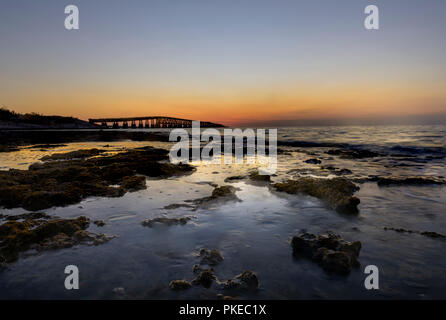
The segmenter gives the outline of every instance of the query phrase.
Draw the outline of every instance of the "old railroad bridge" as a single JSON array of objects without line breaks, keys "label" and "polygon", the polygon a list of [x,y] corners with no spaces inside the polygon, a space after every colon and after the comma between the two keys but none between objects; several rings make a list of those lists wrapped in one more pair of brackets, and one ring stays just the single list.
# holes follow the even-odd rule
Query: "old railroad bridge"
[{"label": "old railroad bridge", "polygon": [[[98,124],[104,128],[109,128],[116,129],[121,128],[125,129],[130,128],[188,128],[192,127],[192,120],[183,119],[171,117],[161,116],[150,116],[146,117],[140,117],[118,118],[109,118],[89,119],[90,124]],[[223,125],[215,123],[209,122],[200,122],[200,127],[223,127]]]}]

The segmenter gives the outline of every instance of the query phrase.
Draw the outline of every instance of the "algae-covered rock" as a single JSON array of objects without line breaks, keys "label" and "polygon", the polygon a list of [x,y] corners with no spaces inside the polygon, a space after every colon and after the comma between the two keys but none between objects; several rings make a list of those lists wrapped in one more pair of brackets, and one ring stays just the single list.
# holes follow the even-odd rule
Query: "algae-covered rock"
[{"label": "algae-covered rock", "polygon": [[66,248],[82,243],[94,244],[97,243],[104,243],[112,238],[102,234],[97,235],[86,231],[89,225],[89,218],[82,216],[74,219],[65,219],[57,218],[48,220],[46,216],[42,219],[27,219],[23,221],[13,220],[9,220],[0,226],[0,260],[7,262],[12,262],[18,259],[19,253],[29,249],[44,250]]},{"label": "algae-covered rock", "polygon": [[403,177],[380,177],[376,178],[378,186],[403,185],[441,185],[446,184],[445,180],[438,177],[430,176],[405,176]]},{"label": "algae-covered rock", "polygon": [[327,151],[327,154],[340,156],[341,158],[348,159],[357,159],[372,158],[380,156],[380,154],[376,152],[367,150],[359,149],[332,149]]},{"label": "algae-covered rock", "polygon": [[320,179],[309,177],[304,177],[297,180],[289,180],[285,182],[273,184],[273,187],[278,191],[285,192],[291,194],[306,194],[320,199],[337,212],[352,214],[358,213],[358,207],[360,200],[352,195],[360,188],[351,182],[342,178],[324,179]]},{"label": "algae-covered rock", "polygon": [[250,173],[249,177],[252,181],[269,182],[271,181],[270,175],[262,175],[258,172],[260,171],[255,171],[251,173]]},{"label": "algae-covered rock", "polygon": [[361,247],[361,242],[357,241],[353,242],[349,242],[344,240],[338,235],[328,231],[326,234],[316,235],[308,233],[304,233],[298,236],[293,236],[291,243],[293,250],[293,255],[297,257],[302,256],[306,257],[318,263],[326,272],[332,272],[343,275],[347,275],[353,267],[359,267],[360,264],[358,258]]},{"label": "algae-covered rock", "polygon": [[250,270],[247,270],[242,273],[236,276],[232,279],[217,282],[222,286],[223,289],[228,290],[245,290],[254,291],[258,289],[259,283],[258,278],[256,273]]},{"label": "algae-covered rock", "polygon": [[198,254],[198,255],[201,259],[200,264],[206,264],[210,266],[214,266],[217,265],[223,261],[224,259],[220,251],[216,249],[212,249],[210,250],[205,248],[201,248]]},{"label": "algae-covered rock", "polygon": [[190,216],[185,216],[187,217],[176,218],[158,217],[151,219],[146,220],[141,223],[143,226],[152,228],[153,227],[157,224],[163,224],[168,226],[177,225],[184,225],[193,218]]},{"label": "algae-covered rock", "polygon": [[[55,206],[62,206],[77,203],[83,199],[90,196],[119,197],[130,191],[140,190],[146,188],[145,177],[139,175],[147,175],[153,177],[165,177],[192,173],[194,168],[186,164],[178,165],[161,162],[163,160],[168,160],[168,150],[151,148],[140,148],[111,156],[105,156],[87,159],[56,161],[51,161],[43,163],[36,163],[30,166],[28,170],[21,170],[11,169],[7,171],[0,171],[0,206],[8,208],[22,207],[31,211],[36,211]],[[89,152],[90,156],[100,151]]]},{"label": "algae-covered rock", "polygon": [[185,290],[190,288],[191,286],[190,282],[189,282],[186,280],[172,280],[169,284],[170,289],[175,290]]},{"label": "algae-covered rock", "polygon": [[241,201],[235,194],[237,189],[232,186],[216,186],[211,195],[212,196],[191,200],[186,200],[186,202],[190,202],[196,205],[196,208],[201,207],[206,207],[218,203],[224,203],[230,201]]},{"label": "algae-covered rock", "polygon": [[446,238],[446,235],[441,234],[436,232],[428,231],[419,231],[401,228],[385,227],[384,226],[384,230],[390,230],[401,233],[419,234],[427,237],[434,238],[442,239]]},{"label": "algae-covered rock", "polygon": [[201,271],[198,275],[191,283],[194,285],[201,285],[205,287],[205,288],[209,288],[212,284],[212,283],[216,278],[217,277],[213,274],[213,270],[211,269],[208,269]]},{"label": "algae-covered rock", "polygon": [[78,159],[82,159],[91,157],[96,156],[106,151],[95,148],[92,149],[84,149],[63,153],[57,153],[41,158],[42,161],[57,160]]}]

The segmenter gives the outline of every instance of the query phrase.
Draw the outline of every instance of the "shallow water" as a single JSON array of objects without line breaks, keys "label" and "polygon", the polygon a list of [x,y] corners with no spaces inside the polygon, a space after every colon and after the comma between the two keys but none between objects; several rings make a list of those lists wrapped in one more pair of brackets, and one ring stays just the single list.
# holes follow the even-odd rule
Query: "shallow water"
[{"label": "shallow water", "polygon": [[[229,279],[249,268],[257,273],[260,284],[258,292],[241,294],[238,298],[273,299],[375,299],[379,298],[446,299],[446,276],[445,240],[429,238],[418,234],[405,234],[384,230],[385,226],[446,234],[446,186],[400,186],[380,187],[374,182],[359,183],[360,212],[358,216],[341,215],[327,208],[316,198],[272,192],[267,185],[253,184],[243,180],[230,184],[239,189],[236,194],[241,201],[191,211],[188,207],[166,211],[163,206],[210,195],[214,188],[208,183],[225,184],[225,177],[243,174],[253,169],[252,165],[218,165],[200,164],[192,175],[162,180],[147,179],[147,190],[127,194],[120,198],[89,198],[75,205],[44,210],[49,214],[64,217],[88,216],[93,220],[102,219],[107,223],[102,229],[92,224],[89,231],[119,236],[100,247],[82,245],[67,249],[43,252],[39,254],[26,253],[16,262],[0,273],[0,299],[61,298],[133,298],[150,299],[217,298],[218,290],[214,287],[207,289],[199,286],[183,292],[176,292],[168,289],[168,283],[175,279],[193,279],[192,266],[199,261],[196,255],[200,248],[220,249],[225,260],[214,268],[219,279]],[[443,156],[446,127],[437,126],[413,126],[409,127],[355,127],[287,128],[279,130],[279,140],[307,141],[340,144],[378,151],[384,155],[371,159],[341,159],[337,156],[326,155],[325,151],[334,147],[320,146],[312,148],[283,146],[290,154],[279,154],[279,169],[274,181],[303,175],[328,176],[319,166],[303,163],[305,159],[314,158],[322,159],[322,165],[352,170],[347,178],[358,178],[373,175],[414,175],[445,176],[446,170]],[[348,240],[361,240],[362,248],[359,258],[362,267],[353,270],[348,277],[327,274],[316,264],[306,259],[293,258],[289,240],[303,231],[318,233],[331,230]],[[168,147],[169,144],[156,142],[90,142],[68,144],[67,146],[43,151],[24,148],[20,151],[0,154],[0,167],[24,169],[44,155],[94,147],[107,149],[111,154],[127,148],[149,145]],[[141,221],[161,215],[170,217],[195,216],[187,225],[143,227]],[[64,267],[71,264],[78,265],[80,272],[80,290],[67,291],[64,287]],[[380,290],[367,291],[364,287],[364,267],[371,264],[378,266],[380,273]],[[2,214],[23,213],[23,209],[3,210]],[[124,293],[114,292],[117,287],[124,287]],[[403,158],[401,154],[415,157]]]}]

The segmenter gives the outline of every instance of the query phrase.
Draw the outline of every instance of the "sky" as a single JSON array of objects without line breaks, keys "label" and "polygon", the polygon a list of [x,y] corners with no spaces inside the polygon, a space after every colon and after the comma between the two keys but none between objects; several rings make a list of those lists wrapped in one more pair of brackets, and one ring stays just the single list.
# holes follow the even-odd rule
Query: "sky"
[{"label": "sky", "polygon": [[[83,119],[103,117],[169,116],[234,125],[325,121],[329,122],[386,121],[406,119],[429,121],[446,120],[446,1],[442,0],[210,0],[50,0],[44,1],[0,0],[0,105],[16,111],[73,116]],[[378,5],[380,15],[380,30],[366,30],[364,26],[364,8],[370,4]],[[64,7],[70,3],[79,7],[79,30],[66,30]]]}]

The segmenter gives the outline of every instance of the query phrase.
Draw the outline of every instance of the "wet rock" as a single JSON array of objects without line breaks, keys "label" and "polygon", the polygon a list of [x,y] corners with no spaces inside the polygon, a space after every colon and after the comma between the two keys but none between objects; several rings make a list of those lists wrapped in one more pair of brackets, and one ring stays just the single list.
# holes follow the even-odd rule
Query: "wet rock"
[{"label": "wet rock", "polygon": [[237,297],[220,294],[217,294],[217,298],[221,299],[222,300],[235,300],[236,298]]},{"label": "wet rock", "polygon": [[46,213],[42,212],[30,212],[32,213],[27,213],[16,215],[0,215],[0,219],[8,220],[11,221],[20,220],[25,219],[23,220],[30,219],[45,219],[56,218],[53,216],[47,215]]},{"label": "wet rock", "polygon": [[327,151],[327,154],[340,156],[341,158],[348,159],[357,159],[372,158],[380,156],[380,154],[372,151],[359,149],[332,149]]},{"label": "wet rock", "polygon": [[351,271],[352,267],[359,267],[360,264],[358,258],[361,247],[361,243],[359,241],[351,242],[345,241],[338,235],[328,231],[326,234],[316,235],[308,233],[304,233],[298,236],[293,236],[291,243],[293,250],[293,255],[297,257],[303,256],[317,262],[326,272],[332,272],[343,275],[347,275]]},{"label": "wet rock", "polygon": [[250,180],[255,181],[266,182],[270,182],[271,180],[270,175],[262,175],[258,172],[260,171],[256,171],[249,174],[249,176]]},{"label": "wet rock", "polygon": [[95,148],[92,149],[84,149],[63,153],[57,153],[47,156],[42,157],[40,160],[44,161],[55,160],[59,160],[78,159],[82,159],[91,157],[99,155],[104,152],[106,151]]},{"label": "wet rock", "polygon": [[131,192],[146,189],[146,178],[143,176],[128,176],[123,178],[121,183],[121,187]]},{"label": "wet rock", "polygon": [[352,174],[352,171],[348,169],[342,168],[344,169],[340,169],[332,166],[321,166],[321,170],[325,170],[330,172],[331,173],[339,176],[344,175],[348,175]]},{"label": "wet rock", "polygon": [[194,285],[201,285],[205,287],[205,288],[209,288],[212,284],[216,277],[214,274],[212,269],[207,269],[202,271],[201,271],[198,275],[191,283]]},{"label": "wet rock", "polygon": [[19,151],[19,148],[16,147],[12,145],[6,145],[0,144],[0,153],[3,152],[10,152]]},{"label": "wet rock", "polygon": [[185,216],[187,217],[176,218],[158,217],[151,219],[146,220],[141,223],[143,226],[152,228],[153,227],[158,223],[159,224],[163,224],[168,226],[177,225],[184,225],[194,217],[190,216]]},{"label": "wet rock", "polygon": [[201,258],[200,264],[206,264],[210,266],[213,266],[217,265],[223,261],[224,259],[220,251],[216,249],[209,250],[209,249],[204,248],[200,249],[198,256]]},{"label": "wet rock", "polygon": [[173,290],[185,290],[190,288],[191,286],[191,285],[188,281],[184,280],[172,280],[169,284],[169,288]]},{"label": "wet rock", "polygon": [[169,210],[171,210],[181,208],[195,208],[192,205],[188,204],[183,204],[179,203],[181,204],[171,204],[164,207],[164,209]]},{"label": "wet rock", "polygon": [[303,162],[310,164],[321,164],[322,162],[321,160],[314,158],[306,160]]},{"label": "wet rock", "polygon": [[93,222],[96,226],[101,227],[105,226],[106,223],[102,220],[96,220]]},{"label": "wet rock", "polygon": [[348,180],[342,178],[324,179],[320,179],[309,177],[304,177],[297,180],[289,180],[283,183],[277,183],[272,186],[278,191],[285,192],[291,194],[306,194],[320,199],[333,209],[340,213],[355,214],[359,212],[358,207],[360,200],[352,195],[360,188]]},{"label": "wet rock", "polygon": [[259,283],[256,273],[252,271],[248,270],[240,274],[231,279],[224,281],[218,281],[218,284],[222,286],[223,289],[228,290],[245,290],[254,291],[258,289]]},{"label": "wet rock", "polygon": [[237,176],[232,176],[228,177],[223,181],[227,182],[230,182],[242,180],[246,178],[246,176],[239,175]]},{"label": "wet rock", "polygon": [[67,145],[63,144],[36,144],[38,145],[33,145],[28,147],[28,149],[48,149],[61,147],[65,147]]},{"label": "wet rock", "polygon": [[212,196],[191,200],[186,200],[186,202],[191,202],[200,207],[208,205],[212,203],[220,202],[235,201],[240,201],[240,200],[235,194],[235,193],[237,189],[231,186],[216,186],[213,191],[211,195]]},{"label": "wet rock", "polygon": [[[188,165],[178,165],[158,162],[162,160],[168,160],[168,151],[163,149],[144,148],[142,149],[132,150],[114,155],[81,160],[52,161],[43,163],[37,163],[30,166],[28,170],[21,170],[11,169],[7,171],[0,171],[0,206],[8,208],[22,207],[27,210],[36,211],[55,206],[62,206],[79,202],[83,199],[90,196],[118,197],[123,195],[127,192],[146,188],[144,177],[138,175],[146,175],[160,178],[169,176],[189,174],[195,169]],[[120,185],[114,188],[113,185]]]},{"label": "wet rock", "polygon": [[401,228],[384,227],[384,230],[390,230],[401,233],[413,233],[422,235],[428,237],[432,238],[436,238],[441,239],[446,238],[446,235],[440,234],[435,232],[427,231],[418,231]]},{"label": "wet rock", "polygon": [[408,176],[406,177],[377,177],[373,180],[376,180],[379,186],[400,185],[442,185],[446,183],[445,180],[438,177],[428,176]]},{"label": "wet rock", "polygon": [[27,219],[23,221],[12,220],[0,225],[0,260],[7,262],[12,262],[18,259],[19,253],[30,249],[34,249],[39,251],[44,250],[64,248],[68,248],[81,243],[92,244],[98,243],[101,244],[112,238],[102,234],[97,235],[86,231],[89,225],[89,219],[82,216],[74,219],[64,219],[58,218],[50,220],[40,219]]}]

